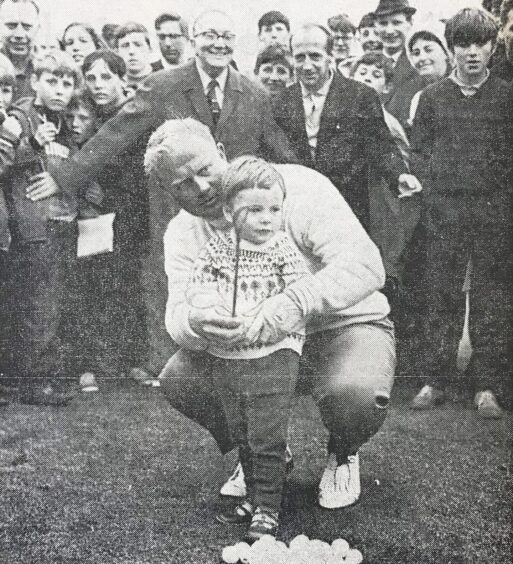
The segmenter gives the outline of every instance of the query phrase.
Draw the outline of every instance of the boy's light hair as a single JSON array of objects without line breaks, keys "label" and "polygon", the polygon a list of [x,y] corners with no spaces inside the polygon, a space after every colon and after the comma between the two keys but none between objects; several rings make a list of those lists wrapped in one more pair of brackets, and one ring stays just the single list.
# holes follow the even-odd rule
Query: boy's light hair
[{"label": "boy's light hair", "polygon": [[184,149],[184,142],[190,145],[194,138],[202,143],[210,144],[217,149],[215,142],[208,127],[198,121],[191,118],[183,119],[170,119],[163,123],[151,136],[148,143],[144,159],[144,167],[147,175],[151,176],[158,172],[158,168],[165,165],[166,160],[173,157]]},{"label": "boy's light hair", "polygon": [[237,194],[248,189],[271,189],[275,184],[279,185],[285,198],[286,193],[285,184],[282,176],[273,166],[262,159],[254,156],[241,156],[232,161],[229,165],[223,176],[222,182],[223,202],[228,207],[232,207],[232,203]]},{"label": "boy's light hair", "polygon": [[14,86],[16,81],[14,67],[11,61],[4,54],[0,53],[0,84],[5,85],[10,85]]},{"label": "boy's light hair", "polygon": [[81,71],[71,56],[65,52],[57,51],[58,52],[46,54],[35,62],[33,71],[38,80],[45,71],[59,77],[66,76],[72,76],[76,88],[81,84]]},{"label": "boy's light hair", "polygon": [[495,46],[499,30],[497,22],[493,16],[485,10],[476,8],[464,8],[458,12],[446,22],[445,37],[450,51],[454,53],[454,45],[465,46],[474,43],[478,45],[483,45],[490,41]]}]

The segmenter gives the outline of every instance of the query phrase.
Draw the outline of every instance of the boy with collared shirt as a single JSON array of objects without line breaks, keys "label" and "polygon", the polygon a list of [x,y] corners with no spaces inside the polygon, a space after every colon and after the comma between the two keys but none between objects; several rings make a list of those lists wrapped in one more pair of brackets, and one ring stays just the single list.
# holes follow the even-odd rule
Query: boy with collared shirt
[{"label": "boy with collared shirt", "polygon": [[27,403],[66,404],[72,397],[71,390],[65,378],[66,372],[65,344],[62,338],[62,318],[67,298],[68,275],[76,253],[77,226],[76,222],[77,208],[76,199],[64,194],[57,194],[43,201],[35,202],[27,197],[26,189],[29,184],[45,181],[48,176],[47,168],[51,164],[56,166],[69,155],[72,140],[64,119],[64,113],[80,80],[79,70],[69,56],[59,52],[45,57],[36,63],[32,80],[35,97],[21,99],[8,112],[19,121],[22,132],[13,159],[3,158],[2,166],[6,172],[7,197],[9,206],[12,241],[9,260],[10,264],[11,317],[13,321],[11,351],[13,373],[21,379],[21,400]]},{"label": "boy with collared shirt", "polygon": [[470,256],[474,266],[471,291],[470,334],[474,351],[471,366],[476,386],[475,404],[480,416],[487,418],[500,418],[503,413],[496,397],[503,389],[509,369],[512,301],[510,288],[511,272],[511,152],[512,140],[510,109],[511,99],[507,84],[489,73],[487,66],[495,48],[497,36],[497,24],[485,11],[467,8],[459,12],[447,22],[446,39],[457,66],[449,77],[427,87],[421,95],[412,130],[412,166],[425,188],[425,225],[427,241],[427,260],[425,280],[426,312],[421,369],[427,383],[415,398],[412,407],[423,410],[443,401],[445,387],[454,369],[458,341],[462,330],[465,307],[465,297],[461,289]]}]

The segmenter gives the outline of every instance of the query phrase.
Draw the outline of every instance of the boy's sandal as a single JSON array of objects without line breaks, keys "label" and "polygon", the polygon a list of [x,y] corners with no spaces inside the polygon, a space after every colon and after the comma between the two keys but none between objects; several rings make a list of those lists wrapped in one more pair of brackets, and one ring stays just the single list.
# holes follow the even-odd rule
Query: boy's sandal
[{"label": "boy's sandal", "polygon": [[220,514],[216,515],[216,520],[221,523],[226,524],[236,524],[247,523],[251,521],[253,517],[254,509],[251,503],[246,501],[236,506],[230,510]]},{"label": "boy's sandal", "polygon": [[257,508],[251,521],[251,523],[246,535],[247,542],[253,542],[259,540],[262,536],[267,535],[276,536],[279,524],[278,519],[278,513],[270,512]]}]

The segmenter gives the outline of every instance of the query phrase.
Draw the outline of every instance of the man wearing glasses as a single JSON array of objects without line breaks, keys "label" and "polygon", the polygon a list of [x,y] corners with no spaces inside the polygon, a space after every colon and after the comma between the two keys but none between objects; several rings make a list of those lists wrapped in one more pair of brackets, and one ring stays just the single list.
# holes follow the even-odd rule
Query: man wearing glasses
[{"label": "man wearing glasses", "polygon": [[[274,120],[267,94],[263,89],[231,67],[236,37],[232,20],[223,12],[209,11],[200,15],[193,24],[191,43],[195,53],[194,59],[177,68],[154,73],[141,84],[134,97],[85,144],[81,150],[43,180],[29,187],[28,197],[34,201],[45,198],[62,190],[75,193],[93,178],[114,158],[138,143],[143,154],[148,133],[170,118],[191,117],[208,126],[215,140],[222,145],[228,160],[247,154],[256,155],[275,163],[297,162],[297,158],[289,146],[286,136]],[[144,368],[148,376],[159,374],[165,363],[175,350],[164,326],[164,315],[167,295],[163,256],[162,238],[173,211],[165,193],[155,189],[149,191],[149,218],[151,246],[151,256],[147,261],[144,284],[149,314],[148,325],[150,333],[150,361]],[[145,374],[131,374],[138,380],[142,380]]]},{"label": "man wearing glasses", "polygon": [[152,71],[158,71],[167,68],[174,68],[185,62],[185,53],[187,41],[189,38],[187,22],[176,13],[163,13],[156,18],[155,23],[155,28],[159,44],[161,55],[161,59],[152,64]]}]

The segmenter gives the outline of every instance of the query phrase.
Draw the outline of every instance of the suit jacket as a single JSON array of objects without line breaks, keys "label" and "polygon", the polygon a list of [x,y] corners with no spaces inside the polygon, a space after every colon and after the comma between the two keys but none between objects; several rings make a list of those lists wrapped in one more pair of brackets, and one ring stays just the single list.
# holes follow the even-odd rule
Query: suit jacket
[{"label": "suit jacket", "polygon": [[228,159],[245,154],[255,154],[274,162],[295,162],[295,158],[289,147],[286,137],[274,120],[267,94],[263,89],[233,69],[229,69],[224,96],[223,108],[215,131],[212,116],[194,59],[179,68],[165,70],[152,74],[139,87],[134,97],[123,106],[119,113],[106,123],[92,139],[62,167],[50,171],[62,189],[74,193],[92,179],[115,156],[121,154],[146,133],[155,129],[168,119],[191,117],[203,123],[209,127],[217,140],[223,143]]},{"label": "suit jacket", "polygon": [[[286,133],[291,146],[303,165],[313,168],[328,177],[344,197],[365,227],[369,227],[369,203],[368,180],[369,168],[371,164],[395,189],[399,174],[407,171],[405,165],[385,123],[382,108],[377,95],[371,88],[336,73],[330,86],[321,117],[318,136],[315,161],[312,159],[305,126],[305,116],[301,88],[298,83],[292,85],[285,90],[275,102],[274,111],[276,120]],[[313,193],[316,186],[312,186]]]},{"label": "suit jacket", "polygon": [[164,70],[164,67],[161,60],[159,58],[159,60],[152,63],[151,62],[152,71],[155,72],[159,71]]},{"label": "suit jacket", "polygon": [[409,80],[419,75],[411,64],[404,48],[393,70],[393,76],[389,86],[389,90],[383,101],[386,108],[390,111],[388,107],[388,103],[398,88]]}]

